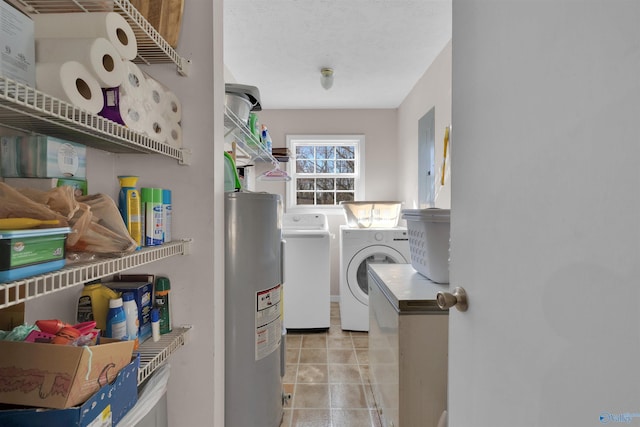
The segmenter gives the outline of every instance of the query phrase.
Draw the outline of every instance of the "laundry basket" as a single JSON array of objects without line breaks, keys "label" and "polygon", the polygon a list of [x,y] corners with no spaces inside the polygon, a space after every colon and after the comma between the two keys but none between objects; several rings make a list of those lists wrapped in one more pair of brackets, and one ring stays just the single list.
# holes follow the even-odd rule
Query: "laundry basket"
[{"label": "laundry basket", "polygon": [[396,201],[341,201],[340,204],[344,209],[346,221],[348,226],[354,228],[393,228],[398,226],[401,203]]},{"label": "laundry basket", "polygon": [[408,209],[402,210],[402,218],[407,221],[411,263],[414,269],[434,282],[439,283],[449,283],[449,252],[450,230],[450,209],[443,209],[430,208],[421,210]]}]

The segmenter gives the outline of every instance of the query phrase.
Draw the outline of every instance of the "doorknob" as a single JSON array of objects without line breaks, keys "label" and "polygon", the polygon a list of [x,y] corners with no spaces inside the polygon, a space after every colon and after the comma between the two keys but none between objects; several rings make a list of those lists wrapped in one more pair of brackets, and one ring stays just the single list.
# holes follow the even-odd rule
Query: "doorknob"
[{"label": "doorknob", "polygon": [[438,306],[443,310],[448,309],[455,306],[459,311],[463,312],[468,309],[468,301],[466,291],[460,287],[456,287],[452,293],[446,292],[438,292],[436,298]]}]

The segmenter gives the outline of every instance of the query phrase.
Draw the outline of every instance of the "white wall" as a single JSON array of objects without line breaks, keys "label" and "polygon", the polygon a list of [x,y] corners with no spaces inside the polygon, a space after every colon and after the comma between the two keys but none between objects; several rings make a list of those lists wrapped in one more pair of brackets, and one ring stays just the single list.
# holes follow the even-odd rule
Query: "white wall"
[{"label": "white wall", "polygon": [[[402,103],[398,110],[398,151],[399,163],[403,166],[398,169],[399,175],[399,193],[405,208],[419,208],[418,199],[418,120],[435,106],[435,148],[436,170],[440,172],[443,158],[444,138],[445,128],[451,124],[451,83],[452,61],[452,45],[450,41],[441,52]],[[436,208],[450,208],[451,192],[450,176],[446,176],[444,187],[438,187],[436,202]],[[452,162],[451,153],[454,149],[454,141],[451,137],[447,158],[452,168],[455,168],[455,158]]]},{"label": "white wall", "polygon": [[[272,137],[274,147],[286,147],[286,134],[312,134],[316,135],[349,134],[365,134],[365,198],[371,200],[397,200],[397,181],[398,171],[401,167],[397,159],[396,137],[397,133],[396,110],[390,109],[373,109],[371,110],[264,110],[258,113],[260,122],[267,126]],[[331,294],[335,301],[339,293],[339,226],[345,223],[344,214],[340,211],[333,215],[329,215],[330,231],[336,238],[332,240],[331,251]],[[285,184],[281,182],[256,181],[256,191],[266,191],[282,195],[285,202]],[[271,168],[271,163],[257,163],[255,172],[259,174]]]}]

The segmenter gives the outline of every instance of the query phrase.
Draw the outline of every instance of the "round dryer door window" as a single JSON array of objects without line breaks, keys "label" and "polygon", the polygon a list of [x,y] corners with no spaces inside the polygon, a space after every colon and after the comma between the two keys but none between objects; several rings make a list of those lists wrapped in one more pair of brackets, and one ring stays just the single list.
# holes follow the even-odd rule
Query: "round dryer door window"
[{"label": "round dryer door window", "polygon": [[356,299],[368,306],[368,265],[373,264],[383,264],[410,263],[399,251],[387,246],[375,245],[364,248],[356,253],[350,261],[347,270],[347,281],[349,289]]}]

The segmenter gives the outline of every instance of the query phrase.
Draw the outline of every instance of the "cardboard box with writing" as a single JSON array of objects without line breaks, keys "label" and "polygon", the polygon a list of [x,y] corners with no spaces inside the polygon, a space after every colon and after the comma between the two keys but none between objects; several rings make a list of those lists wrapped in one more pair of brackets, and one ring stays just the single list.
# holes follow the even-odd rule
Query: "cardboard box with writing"
[{"label": "cardboard box with writing", "polygon": [[38,343],[0,341],[0,403],[38,407],[63,409],[82,404],[102,387],[114,380],[118,372],[131,362],[134,341],[116,341],[103,339],[102,344],[89,347],[80,347]]},{"label": "cardboard box with writing", "polygon": [[139,356],[121,370],[113,382],[105,385],[101,388],[82,405],[65,409],[52,409],[13,407],[6,405],[0,405],[0,425],[16,427],[96,427],[115,426],[135,405],[137,401],[137,382],[139,363]]}]

